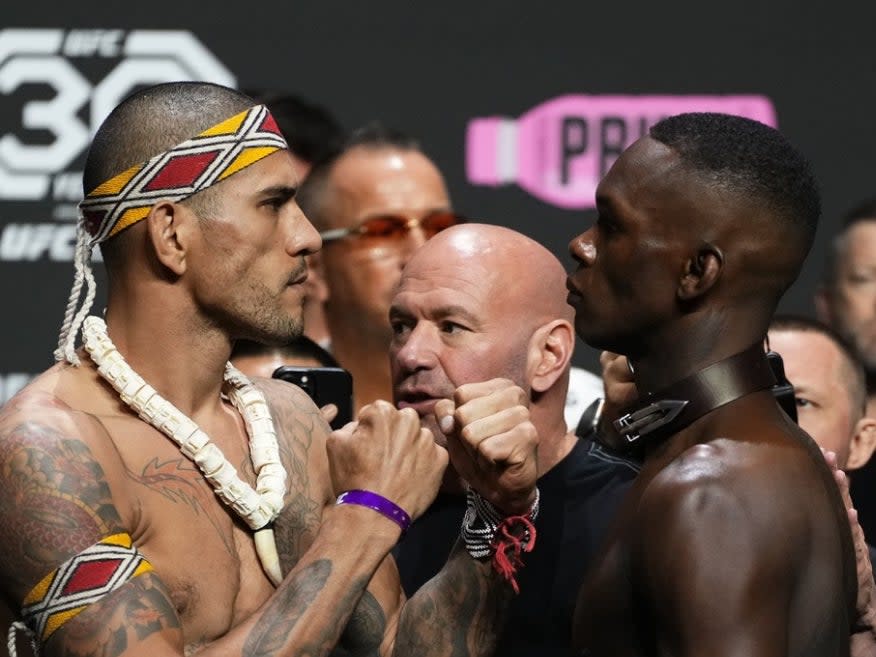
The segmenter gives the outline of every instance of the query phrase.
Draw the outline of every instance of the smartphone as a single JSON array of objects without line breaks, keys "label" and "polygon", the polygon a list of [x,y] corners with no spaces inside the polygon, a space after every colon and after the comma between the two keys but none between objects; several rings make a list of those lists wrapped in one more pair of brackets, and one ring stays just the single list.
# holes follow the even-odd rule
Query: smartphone
[{"label": "smartphone", "polygon": [[352,376],[347,370],[339,367],[316,367],[282,366],[273,371],[272,378],[286,381],[298,386],[310,396],[318,407],[331,403],[336,405],[338,409],[338,415],[330,424],[333,430],[341,427],[353,419]]}]

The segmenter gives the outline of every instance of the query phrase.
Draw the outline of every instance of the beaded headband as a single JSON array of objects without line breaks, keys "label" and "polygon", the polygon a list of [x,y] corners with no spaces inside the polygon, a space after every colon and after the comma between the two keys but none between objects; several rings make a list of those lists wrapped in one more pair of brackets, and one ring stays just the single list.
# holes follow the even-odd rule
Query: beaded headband
[{"label": "beaded headband", "polygon": [[274,119],[264,105],[259,105],[225,120],[143,163],[132,167],[100,185],[89,193],[79,206],[92,245],[96,245],[146,217],[157,200],[181,201],[275,152],[288,147]]},{"label": "beaded headband", "polygon": [[[95,246],[147,217],[158,200],[181,201],[223,180],[279,150],[289,148],[273,117],[264,105],[258,105],[220,122],[197,135],[113,177],[92,190],[79,205],[80,216],[74,258],[75,276],[54,358],[78,365],[79,359],[75,352],[75,341],[82,323],[90,310],[95,294],[95,281],[90,267],[91,251]],[[84,282],[87,286],[85,298],[80,308],[79,299]]]}]

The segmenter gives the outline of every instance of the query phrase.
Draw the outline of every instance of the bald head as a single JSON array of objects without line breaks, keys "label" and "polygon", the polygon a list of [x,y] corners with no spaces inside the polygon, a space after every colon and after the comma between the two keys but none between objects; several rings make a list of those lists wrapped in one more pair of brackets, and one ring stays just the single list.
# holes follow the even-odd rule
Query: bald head
[{"label": "bald head", "polygon": [[571,309],[566,302],[564,266],[547,249],[526,236],[503,227],[479,224],[463,224],[441,231],[416,251],[406,265],[389,313],[393,332],[390,354],[394,398],[399,407],[411,406],[436,435],[441,435],[431,423],[431,412],[437,399],[451,398],[459,385],[506,377],[529,393],[532,419],[544,434],[566,434],[564,409],[574,338]]},{"label": "bald head", "polygon": [[483,224],[462,224],[440,232],[414,253],[403,272],[402,286],[406,278],[427,278],[444,274],[449,274],[468,284],[481,287],[488,292],[492,303],[498,304],[518,321],[540,322],[550,317],[573,321],[574,312],[566,302],[565,269],[558,259],[545,247],[525,235],[505,227]]}]

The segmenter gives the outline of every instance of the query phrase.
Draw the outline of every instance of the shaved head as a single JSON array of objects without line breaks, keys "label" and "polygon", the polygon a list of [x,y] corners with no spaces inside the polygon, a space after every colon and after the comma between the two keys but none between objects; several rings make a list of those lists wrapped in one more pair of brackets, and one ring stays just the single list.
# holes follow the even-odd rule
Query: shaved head
[{"label": "shaved head", "polygon": [[195,82],[174,82],[151,87],[131,95],[113,110],[97,131],[88,153],[83,178],[83,190],[85,194],[119,173],[195,136],[204,130],[256,104],[251,98],[234,90],[214,84]]},{"label": "shaved head", "polygon": [[427,275],[446,270],[460,278],[487,288],[493,303],[500,304],[519,321],[539,324],[547,318],[560,318],[573,321],[575,312],[566,302],[565,269],[558,259],[546,248],[531,238],[505,227],[483,224],[463,224],[446,229],[432,238],[414,254],[404,270],[403,277]]},{"label": "shaved head", "polygon": [[[131,95],[113,110],[97,131],[87,156],[83,177],[83,191],[85,195],[103,183],[131,167],[148,159],[257,104],[250,98],[232,89],[208,83],[194,82],[174,82],[153,86]],[[106,268],[111,275],[119,266],[123,266],[129,255],[131,230],[125,230],[100,245]],[[198,215],[205,218],[217,212],[220,207],[215,187],[210,187],[182,201]]]},{"label": "shaved head", "polygon": [[530,395],[532,420],[565,433],[564,409],[574,337],[572,308],[566,303],[565,270],[555,255],[529,237],[504,227],[480,224],[463,224],[444,229],[420,247],[408,261],[389,312],[393,335],[390,347],[394,400],[401,407],[413,407],[436,437],[440,435],[431,413],[438,398],[451,398],[457,386],[498,378],[508,378]]}]

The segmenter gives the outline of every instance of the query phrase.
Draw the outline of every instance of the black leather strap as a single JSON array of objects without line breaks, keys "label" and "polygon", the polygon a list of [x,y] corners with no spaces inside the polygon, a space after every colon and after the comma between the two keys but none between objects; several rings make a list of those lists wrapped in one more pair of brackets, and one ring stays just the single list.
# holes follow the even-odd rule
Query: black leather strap
[{"label": "black leather strap", "polygon": [[646,436],[663,437],[681,430],[710,411],[750,393],[770,388],[776,384],[776,379],[766,357],[762,343],[758,342],[744,351],[709,366],[700,371],[657,392],[646,395],[635,409],[614,421],[614,427],[626,440],[630,446]]}]

